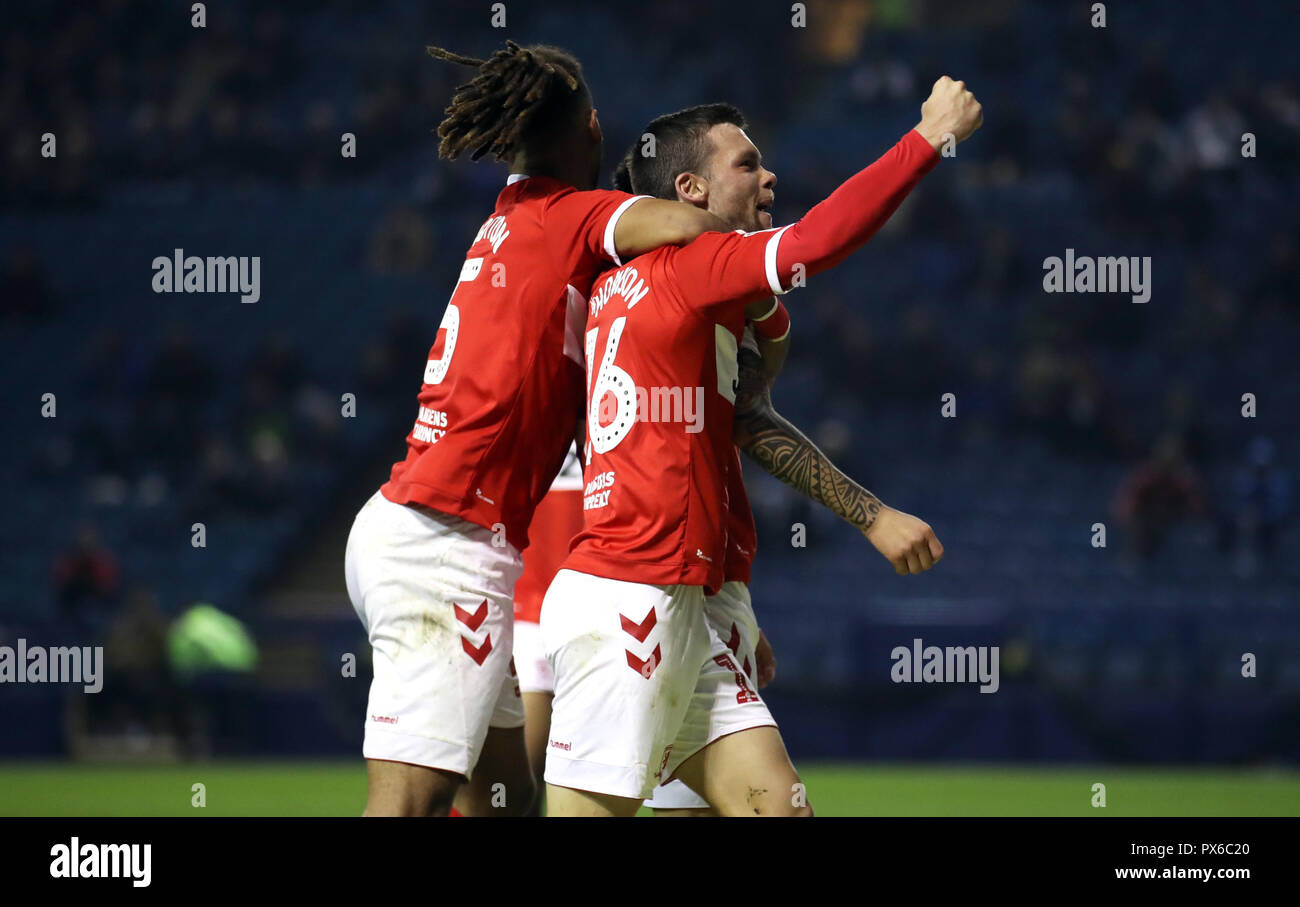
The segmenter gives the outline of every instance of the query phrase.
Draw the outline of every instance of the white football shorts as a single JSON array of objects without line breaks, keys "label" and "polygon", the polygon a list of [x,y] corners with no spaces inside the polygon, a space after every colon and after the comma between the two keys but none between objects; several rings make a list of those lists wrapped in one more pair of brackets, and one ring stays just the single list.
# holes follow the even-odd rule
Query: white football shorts
[{"label": "white football shorts", "polygon": [[487,529],[460,518],[393,503],[377,491],[358,512],[348,540],[345,561],[348,593],[373,647],[374,677],[370,688],[363,748],[364,758],[414,764],[470,776],[479,756],[489,727],[513,728],[523,726],[524,715],[513,663],[513,588],[523,568],[520,552]]},{"label": "white football shorts", "polygon": [[680,585],[659,586],[626,582],[563,569],[557,572],[544,598],[540,624],[547,656],[555,673],[555,693],[544,778],[548,784],[642,800],[662,778],[668,778],[682,758],[673,745],[689,707],[698,674],[710,650],[709,634],[703,615],[703,587]]},{"label": "white football shorts", "polygon": [[561,569],[548,590],[542,609],[541,629],[548,658],[555,672],[555,693],[545,775],[547,784],[642,800],[660,783],[671,778],[680,764],[716,737],[747,728],[773,724],[770,713],[744,676],[725,639],[709,629],[702,586],[636,584]]},{"label": "white football shorts", "polygon": [[[724,736],[751,728],[776,725],[757,690],[755,680],[757,668],[755,650],[760,633],[748,587],[742,582],[726,582],[716,595],[705,598],[705,613],[712,645],[710,656],[700,673],[689,710],[678,739],[681,746],[691,755]],[[657,809],[704,808],[708,805],[704,798],[676,778],[655,788],[645,805]]]}]

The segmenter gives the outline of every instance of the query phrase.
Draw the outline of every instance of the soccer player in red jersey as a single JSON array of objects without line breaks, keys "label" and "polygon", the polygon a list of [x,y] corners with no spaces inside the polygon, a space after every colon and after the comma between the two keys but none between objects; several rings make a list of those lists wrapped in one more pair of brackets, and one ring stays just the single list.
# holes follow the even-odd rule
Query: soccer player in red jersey
[{"label": "soccer player in red jersey", "polygon": [[[751,718],[710,743],[696,735],[710,720],[695,720],[697,686],[712,647],[703,600],[723,585],[726,549],[725,484],[732,443],[738,348],[745,322],[768,314],[771,293],[779,294],[839,262],[873,235],[937,159],[945,139],[965,140],[981,123],[981,108],[963,84],[944,77],[936,83],[918,125],[881,159],[854,176],[793,226],[769,230],[773,178],[739,128],[727,123],[713,141],[734,130],[750,149],[742,162],[753,178],[728,187],[748,200],[742,217],[761,229],[750,233],[709,234],[682,248],[656,250],[602,276],[593,287],[587,321],[588,411],[584,527],[546,595],[540,626],[557,682],[545,771],[551,815],[631,815],[657,783],[679,776],[723,815],[810,815],[783,744],[758,696],[745,697]],[[710,204],[708,173],[680,172],[675,179],[679,197],[701,206]],[[941,551],[930,550],[918,565],[926,568]]]},{"label": "soccer player in red jersey", "polygon": [[[759,335],[748,329],[740,353],[735,430],[747,453],[769,472],[825,506],[876,541],[883,552],[889,541],[875,517],[885,505],[839,470],[820,450],[772,407],[767,385],[784,360],[791,329],[770,315],[756,323]],[[538,626],[544,592],[567,555],[569,541],[582,527],[582,471],[574,449],[539,507],[529,528],[530,546],[524,557],[524,573],[515,588],[515,659],[526,718],[525,730],[530,766],[541,785],[555,679],[545,655]],[[750,567],[757,545],[757,533],[749,506],[738,455],[734,455],[727,476],[727,548],[724,584],[717,595],[706,597],[705,611],[720,656],[729,653],[750,685],[760,690],[775,676],[775,655],[758,625],[749,596]],[[744,128],[740,112],[726,105],[708,105],[656,120],[646,131],[655,133],[669,154],[678,142],[692,142],[715,126],[730,122]],[[678,779],[656,788],[648,803],[658,815],[710,815],[713,811],[703,799]],[[715,664],[714,677],[702,678],[697,688],[708,688],[716,706],[710,709],[718,734],[730,700],[752,696],[726,675],[727,666]],[[717,142],[712,152],[714,181],[747,179],[746,171],[727,156],[745,150]],[[676,196],[671,173],[661,170],[641,174],[640,191],[663,198]],[[614,188],[633,192],[629,165],[635,148],[615,172]],[[924,524],[913,520],[915,548],[929,547]],[[678,161],[671,166],[697,170],[702,161]],[[711,192],[711,205],[726,197],[725,192]],[[737,211],[714,211],[723,218],[737,217]],[[906,560],[896,557],[900,572],[907,572]],[[905,541],[896,530],[891,537],[897,545]],[[678,129],[674,135],[664,128],[668,122]]]},{"label": "soccer player in red jersey", "polygon": [[439,130],[441,157],[493,155],[512,171],[492,213],[472,241],[423,372],[417,419],[406,439],[407,455],[359,512],[349,537],[345,565],[350,598],[369,636],[375,657],[362,752],[368,761],[367,815],[445,815],[466,780],[461,812],[503,815],[527,812],[535,793],[523,746],[523,713],[512,664],[512,595],[534,510],[560,467],[580,420],[584,393],[582,331],[590,282],[605,265],[724,226],[710,214],[671,202],[594,189],[601,157],[601,129],[579,63],[563,50],[510,43],[484,61],[429,48],[435,57],[476,68],[476,78],[458,88]]},{"label": "soccer player in red jersey", "polygon": [[[524,571],[515,588],[514,659],[525,712],[525,733],[530,766],[539,784],[542,780],[555,678],[546,659],[538,625],[545,590],[567,556],[569,541],[582,527],[582,475],[577,452],[573,448],[529,526],[530,545],[524,556]],[[729,656],[731,663],[716,664],[697,683],[696,695],[712,697],[713,705],[700,711],[708,716],[713,730],[705,733],[709,743],[721,734],[733,701],[743,705],[775,675],[775,657],[758,624],[749,595],[750,568],[757,546],[757,533],[745,490],[738,455],[727,472],[727,548],[724,584],[717,594],[706,598],[705,610],[717,655]],[[882,507],[877,498],[841,472],[813,443],[773,409],[768,392],[770,378],[750,330],[741,349],[735,432],[746,453],[776,477],[824,505],[862,531],[869,534]],[[715,814],[704,799],[676,779],[657,788],[646,802],[658,815],[699,816]],[[784,349],[765,342],[765,354],[779,358]],[[918,537],[928,527],[917,525]]]}]

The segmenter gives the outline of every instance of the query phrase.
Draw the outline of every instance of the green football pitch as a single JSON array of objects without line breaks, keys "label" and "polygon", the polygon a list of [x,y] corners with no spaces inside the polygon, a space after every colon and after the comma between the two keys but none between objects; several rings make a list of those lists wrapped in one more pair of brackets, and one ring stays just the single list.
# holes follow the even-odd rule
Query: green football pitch
[{"label": "green football pitch", "polygon": [[[1118,767],[1064,768],[1001,766],[919,767],[912,765],[802,764],[810,804],[824,816],[1300,816],[1300,772],[1277,770],[1201,770]],[[225,762],[153,765],[88,765],[68,763],[0,763],[0,816],[357,816],[363,809],[366,783],[363,764],[356,762]],[[1097,783],[1105,785],[1105,808],[1093,806]],[[206,806],[193,806],[195,784],[202,784]]]}]

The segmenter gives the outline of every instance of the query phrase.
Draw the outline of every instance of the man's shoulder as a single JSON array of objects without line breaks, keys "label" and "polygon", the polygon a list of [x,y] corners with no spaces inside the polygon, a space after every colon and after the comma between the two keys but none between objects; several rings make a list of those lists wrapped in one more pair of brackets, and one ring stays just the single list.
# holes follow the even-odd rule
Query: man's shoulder
[{"label": "man's shoulder", "polygon": [[648,252],[641,254],[619,266],[611,267],[600,274],[593,283],[593,296],[601,286],[616,281],[621,284],[644,283],[654,277],[654,288],[665,287],[672,283],[673,274],[666,266],[680,249],[680,246],[662,246]]},{"label": "man's shoulder", "polygon": [[670,275],[674,266],[681,260],[696,258],[702,253],[711,254],[721,245],[726,243],[732,235],[741,235],[741,231],[718,232],[712,231],[701,234],[690,242],[679,245],[665,245],[640,255],[628,262],[624,265],[637,267],[640,272],[647,273],[654,269],[667,269]]},{"label": "man's shoulder", "polygon": [[579,191],[574,187],[550,177],[532,176],[511,182],[502,189],[498,197],[498,207],[522,204],[545,204],[566,194]]},{"label": "man's shoulder", "polygon": [[548,206],[562,200],[569,204],[580,205],[585,202],[593,206],[605,204],[613,200],[621,201],[635,197],[618,190],[600,188],[582,189],[554,178],[545,176],[535,176],[519,181],[506,188],[517,190],[519,200],[539,201]]}]

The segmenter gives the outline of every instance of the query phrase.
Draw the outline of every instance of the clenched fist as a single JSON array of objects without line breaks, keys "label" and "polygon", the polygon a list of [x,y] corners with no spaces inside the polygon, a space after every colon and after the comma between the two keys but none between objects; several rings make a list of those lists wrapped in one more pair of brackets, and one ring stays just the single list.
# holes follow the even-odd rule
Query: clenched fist
[{"label": "clenched fist", "polygon": [[863,534],[879,552],[893,565],[899,575],[917,574],[929,569],[942,558],[944,550],[930,526],[925,522],[909,514],[884,506],[871,526]]},{"label": "clenched fist", "polygon": [[962,81],[955,81],[945,75],[935,81],[930,97],[922,104],[922,120],[915,128],[931,145],[938,153],[941,149],[948,134],[958,143],[963,141],[982,125],[982,107]]}]

